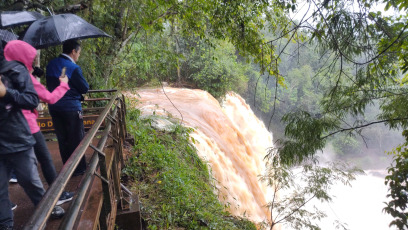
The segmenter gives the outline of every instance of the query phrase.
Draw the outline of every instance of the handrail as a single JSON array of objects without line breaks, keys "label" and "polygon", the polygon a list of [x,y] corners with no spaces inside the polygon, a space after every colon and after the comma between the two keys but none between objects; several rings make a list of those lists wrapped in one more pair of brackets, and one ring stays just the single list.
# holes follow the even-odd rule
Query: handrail
[{"label": "handrail", "polygon": [[[61,224],[66,229],[72,229],[76,218],[77,217],[85,197],[87,191],[91,184],[92,177],[96,170],[99,162],[99,158],[97,153],[94,153],[90,161],[88,168],[89,168],[85,174],[78,191],[77,192],[77,198],[72,202],[72,206],[66,214],[66,217]],[[108,134],[111,128],[111,123],[108,124],[103,133],[101,139],[98,143],[97,148],[102,149],[106,142],[108,138]]]},{"label": "handrail", "polygon": [[[116,112],[118,107],[125,108],[123,99],[121,98],[120,93],[117,92],[111,99],[92,127],[88,132],[65,164],[52,185],[48,189],[24,228],[25,230],[34,229],[44,229],[48,218],[50,217],[52,210],[66,186],[73,173],[80,161],[84,156],[86,151],[91,144],[100,127],[104,121],[108,123],[105,128],[103,137],[100,141],[97,148],[100,149],[104,146],[109,133],[110,132],[112,123],[109,118],[109,113],[115,104],[116,105],[115,110]],[[78,214],[78,210],[83,201],[86,191],[90,184],[91,179],[98,165],[97,163],[98,159],[98,154],[94,154],[91,160],[81,184],[80,188],[75,199],[72,203],[71,208],[67,213],[63,222],[64,228],[70,226],[72,227],[73,222]],[[111,116],[116,116],[115,112],[112,112]],[[122,106],[118,104],[122,102]],[[114,92],[113,90],[109,92]]]},{"label": "handrail", "polygon": [[88,93],[92,93],[105,92],[117,92],[117,89],[106,89],[102,90],[88,90],[87,94]]}]

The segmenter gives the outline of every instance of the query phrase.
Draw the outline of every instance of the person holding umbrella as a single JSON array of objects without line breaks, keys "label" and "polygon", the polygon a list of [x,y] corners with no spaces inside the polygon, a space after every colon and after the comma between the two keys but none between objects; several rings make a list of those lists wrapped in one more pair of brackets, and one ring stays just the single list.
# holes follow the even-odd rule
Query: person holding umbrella
[{"label": "person holding umbrella", "polygon": [[[80,67],[76,63],[80,55],[81,49],[80,45],[76,40],[83,39],[105,37],[112,37],[106,33],[75,14],[63,14],[53,15],[36,20],[30,25],[24,35],[23,40],[37,49],[63,44],[63,53],[58,57],[50,61],[46,69],[46,75],[47,87],[49,91],[53,91],[59,84],[59,77],[64,68],[69,79],[70,90],[56,104],[48,106],[57,137],[62,160],[65,164],[75,149],[79,145],[85,134],[83,122],[81,101],[82,95],[88,91],[89,86],[83,75]],[[86,169],[85,156],[80,162],[73,175],[83,175]]]},{"label": "person holding umbrella", "polygon": [[[75,63],[78,61],[81,51],[81,47],[77,40],[69,40],[63,43],[63,53],[58,57],[50,61],[46,69],[46,78],[48,90],[52,92],[60,83],[59,78],[64,68],[66,69],[66,75],[68,76],[70,89],[58,102],[52,105],[49,105],[49,111],[52,118],[59,146],[60,153],[63,163],[65,164],[83,138],[85,134],[82,111],[81,100],[83,100],[82,94],[86,94],[89,89],[89,86],[82,73],[81,68]],[[84,175],[86,168],[86,162],[85,157],[83,157],[72,176]]]},{"label": "person holding umbrella", "polygon": [[[55,181],[57,174],[54,164],[43,135],[41,132],[37,122],[38,112],[34,109],[30,110],[24,110],[22,111],[27,121],[32,134],[36,142],[34,146],[34,153],[41,166],[43,174],[49,186]],[[37,53],[36,49],[24,41],[18,40],[14,40],[9,42],[8,42],[4,49],[4,56],[7,61],[18,61],[24,64],[30,73],[34,72],[32,65]],[[59,100],[69,90],[68,79],[65,75],[60,77],[60,85],[51,93],[31,74],[30,74],[31,80],[37,93],[39,98],[46,103],[53,104]],[[58,205],[72,200],[73,193],[64,191],[57,203]]]},{"label": "person holding umbrella", "polygon": [[[0,229],[13,229],[13,215],[9,198],[8,189],[8,182],[12,167],[14,169],[20,184],[35,206],[40,202],[45,192],[37,169],[36,160],[32,147],[35,142],[27,123],[20,109],[35,109],[39,101],[33,86],[28,72],[24,65],[15,61],[9,62],[4,59],[3,49],[0,45],[0,128],[0,219]],[[61,207],[55,206],[52,213],[52,217],[62,217],[65,212]]]}]

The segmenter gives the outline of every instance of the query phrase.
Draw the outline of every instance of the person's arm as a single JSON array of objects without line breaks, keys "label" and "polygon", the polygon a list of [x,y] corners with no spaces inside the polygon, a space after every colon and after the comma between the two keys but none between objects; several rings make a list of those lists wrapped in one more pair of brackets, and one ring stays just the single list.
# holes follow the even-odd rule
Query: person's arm
[{"label": "person's arm", "polygon": [[0,76],[0,98],[3,98],[5,96],[6,92],[6,88],[1,79],[1,74]]},{"label": "person's arm", "polygon": [[68,83],[68,79],[65,75],[64,79],[67,81],[61,80],[60,85],[51,92],[48,91],[45,86],[44,86],[38,81],[33,77],[31,77],[32,83],[33,81],[34,88],[38,94],[38,97],[43,101],[49,104],[53,104],[55,103],[62,98],[69,89]]},{"label": "person's arm", "polygon": [[70,79],[69,83],[72,87],[70,88],[75,88],[80,94],[84,94],[88,92],[89,88],[88,82],[85,79],[80,68],[76,68],[73,72]]},{"label": "person's arm", "polygon": [[12,82],[12,87],[7,87],[5,95],[2,99],[6,104],[10,103],[16,106],[21,109],[29,110],[34,109],[38,106],[39,101],[38,96],[34,88],[28,72],[23,66],[19,66],[14,68],[8,72],[9,78]]}]

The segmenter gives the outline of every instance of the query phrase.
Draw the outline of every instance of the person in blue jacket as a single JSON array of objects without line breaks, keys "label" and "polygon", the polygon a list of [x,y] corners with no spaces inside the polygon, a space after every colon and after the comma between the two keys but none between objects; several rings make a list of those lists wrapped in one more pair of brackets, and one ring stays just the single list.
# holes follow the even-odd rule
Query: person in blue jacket
[{"label": "person in blue jacket", "polygon": [[[80,66],[76,64],[81,52],[81,47],[78,41],[74,40],[69,40],[63,43],[63,53],[49,62],[46,68],[46,82],[48,90],[51,92],[60,85],[59,77],[61,74],[63,68],[66,67],[66,74],[69,79],[69,85],[70,89],[66,93],[58,102],[52,105],[49,105],[49,111],[52,119],[58,142],[61,156],[64,165],[85,135],[81,102],[83,98],[82,94],[86,94],[89,89],[89,85],[83,75]],[[86,161],[84,156],[81,160],[73,175],[75,176],[84,174],[86,167]]]}]

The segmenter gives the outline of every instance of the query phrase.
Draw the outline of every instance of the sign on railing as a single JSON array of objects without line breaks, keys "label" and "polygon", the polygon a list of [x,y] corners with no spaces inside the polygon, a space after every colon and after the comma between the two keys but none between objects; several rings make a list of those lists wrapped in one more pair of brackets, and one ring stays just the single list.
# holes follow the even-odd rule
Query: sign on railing
[{"label": "sign on railing", "polygon": [[[41,131],[44,132],[54,131],[53,122],[51,117],[38,117],[37,121],[38,125],[39,126]],[[83,117],[83,121],[85,129],[90,129],[95,122],[99,115],[86,115],[84,116]],[[104,124],[102,124],[102,127],[104,127]]]}]

